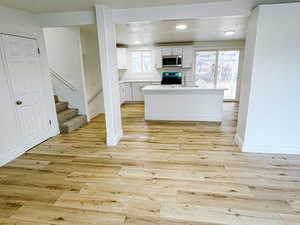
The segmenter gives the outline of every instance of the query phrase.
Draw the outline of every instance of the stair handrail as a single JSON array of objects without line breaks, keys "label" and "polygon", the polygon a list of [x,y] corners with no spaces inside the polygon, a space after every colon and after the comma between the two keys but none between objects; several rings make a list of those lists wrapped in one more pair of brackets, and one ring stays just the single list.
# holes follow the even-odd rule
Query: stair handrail
[{"label": "stair handrail", "polygon": [[50,74],[52,75],[60,81],[66,86],[73,91],[77,91],[77,88],[75,86],[65,79],[59,74],[57,72],[50,68]]},{"label": "stair handrail", "polygon": [[94,94],[90,99],[88,102],[89,103],[90,103],[98,96],[102,93],[103,89],[102,88]]}]

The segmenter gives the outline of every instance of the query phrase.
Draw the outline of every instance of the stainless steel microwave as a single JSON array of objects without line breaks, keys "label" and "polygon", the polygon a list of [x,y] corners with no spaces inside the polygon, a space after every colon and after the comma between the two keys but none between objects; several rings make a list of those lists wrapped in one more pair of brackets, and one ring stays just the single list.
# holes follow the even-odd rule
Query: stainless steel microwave
[{"label": "stainless steel microwave", "polygon": [[162,61],[163,67],[182,67],[182,56],[178,55],[167,55],[169,56],[164,56],[162,57]]}]

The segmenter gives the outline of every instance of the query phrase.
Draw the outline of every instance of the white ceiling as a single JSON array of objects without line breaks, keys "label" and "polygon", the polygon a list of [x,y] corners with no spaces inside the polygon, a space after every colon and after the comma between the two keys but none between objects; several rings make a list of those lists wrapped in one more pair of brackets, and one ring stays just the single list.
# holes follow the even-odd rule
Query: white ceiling
[{"label": "white ceiling", "polygon": [[24,10],[36,13],[53,12],[73,11],[77,11],[92,10],[95,3],[100,4],[104,4],[109,6],[113,8],[134,8],[154,6],[170,5],[183,4],[208,3],[209,2],[225,2],[231,0],[149,0],[89,0],[0,0],[0,4],[5,6]]},{"label": "white ceiling", "polygon": [[[155,43],[168,42],[179,42],[202,41],[227,40],[240,40],[245,38],[246,26],[248,18],[246,17],[225,17],[221,18],[197,19],[187,20],[180,20],[162,21],[154,22],[134,23],[121,25],[117,25],[117,42],[120,44],[133,45],[135,41],[140,41],[144,45],[151,45]],[[183,24],[187,25],[187,30],[176,30],[176,25]],[[225,36],[224,31],[233,30],[237,32],[232,36]]]},{"label": "white ceiling", "polygon": [[95,3],[100,4],[104,4],[109,6],[113,8],[127,8],[148,7],[169,5],[188,4],[192,4],[201,3],[235,1],[239,2],[242,1],[246,4],[250,2],[254,6],[258,4],[264,4],[284,2],[299,2],[299,0],[0,0],[0,4],[8,7],[20,9],[36,13],[53,12],[76,11],[92,10]]}]

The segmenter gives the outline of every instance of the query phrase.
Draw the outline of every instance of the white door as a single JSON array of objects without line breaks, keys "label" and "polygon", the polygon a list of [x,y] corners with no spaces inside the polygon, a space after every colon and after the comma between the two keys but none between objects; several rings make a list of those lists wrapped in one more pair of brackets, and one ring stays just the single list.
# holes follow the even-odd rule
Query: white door
[{"label": "white door", "polygon": [[8,35],[3,35],[2,37],[5,55],[5,59],[7,70],[7,76],[9,80],[12,92],[12,97],[22,130],[24,140],[24,144],[27,147],[31,147],[42,141],[50,136],[50,122],[48,118],[47,108],[47,100],[45,92],[43,75],[41,70],[40,59],[38,51],[38,46],[36,40],[32,39]]},{"label": "white door", "polygon": [[18,119],[16,111],[14,104],[12,100],[12,96],[10,90],[9,85],[5,71],[2,54],[4,50],[0,48],[0,103],[1,107],[0,126],[0,141],[1,145],[0,150],[0,166],[3,162],[2,161],[5,157],[7,153],[16,151],[23,143],[20,122]]}]

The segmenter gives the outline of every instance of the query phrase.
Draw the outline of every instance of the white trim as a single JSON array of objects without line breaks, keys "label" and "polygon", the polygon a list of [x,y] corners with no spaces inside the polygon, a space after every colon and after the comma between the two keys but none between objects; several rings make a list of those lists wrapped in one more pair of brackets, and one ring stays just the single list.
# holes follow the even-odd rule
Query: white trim
[{"label": "white trim", "polygon": [[264,153],[281,154],[300,154],[300,146],[285,146],[267,145],[243,145],[242,150],[242,152],[260,153]]},{"label": "white trim", "polygon": [[245,145],[243,141],[239,135],[237,133],[235,136],[235,141],[236,143],[240,148],[242,152],[259,153],[278,154],[300,154],[300,146],[287,146],[269,145]]},{"label": "white trim", "polygon": [[126,24],[131,22],[148,21],[152,21],[180,19],[191,19],[210,18],[214,17],[237,16],[249,16],[251,12],[253,5],[250,3],[241,2],[237,1],[226,1],[224,2],[217,2],[207,3],[178,5],[151,7],[137,8],[117,9],[113,9],[113,19],[116,24]]},{"label": "white trim", "polygon": [[122,139],[123,135],[123,129],[120,133],[113,137],[107,137],[107,145],[110,146],[114,146],[118,145],[119,141]]},{"label": "white trim", "polygon": [[236,133],[235,137],[235,141],[237,145],[238,145],[241,150],[243,146],[243,141],[241,137],[240,137],[238,133]]},{"label": "white trim", "polygon": [[5,154],[0,155],[0,167],[3,166],[13,160],[14,160],[23,154],[30,149],[48,139],[52,137],[50,134],[51,134],[51,129],[49,129],[44,133],[43,137],[40,138],[34,141],[29,144],[23,144],[17,147],[13,150],[5,153]]}]

